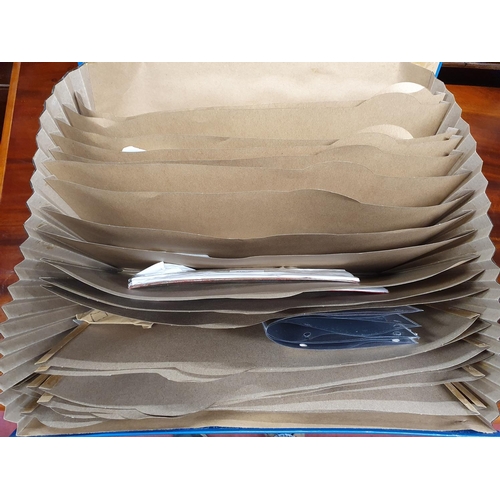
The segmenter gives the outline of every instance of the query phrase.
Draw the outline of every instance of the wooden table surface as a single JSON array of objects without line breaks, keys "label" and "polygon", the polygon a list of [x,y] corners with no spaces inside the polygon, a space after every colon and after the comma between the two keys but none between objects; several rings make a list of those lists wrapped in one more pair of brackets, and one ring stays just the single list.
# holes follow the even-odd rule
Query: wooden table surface
[{"label": "wooden table surface", "polygon": [[[26,203],[31,194],[30,178],[33,173],[32,159],[37,148],[35,139],[44,102],[50,94],[54,85],[69,71],[77,67],[77,63],[23,63],[21,67],[2,196],[0,203],[0,306],[11,300],[6,287],[18,280],[13,269],[23,258],[18,246],[27,238],[23,225],[30,215]],[[477,142],[477,150],[484,163],[483,171],[489,182],[487,193],[491,202],[489,214],[494,225],[491,237],[496,247],[495,261],[500,264],[500,88],[494,88],[448,85],[449,90],[454,94],[463,112],[463,119],[470,124],[472,135]],[[0,322],[5,321],[5,316],[0,309]]]},{"label": "wooden table surface", "polygon": [[[6,287],[18,280],[13,269],[23,258],[19,248],[20,244],[27,238],[23,226],[30,214],[26,202],[32,193],[30,179],[34,170],[32,159],[37,148],[35,140],[39,127],[39,118],[43,110],[44,101],[48,98],[55,84],[69,71],[77,67],[77,63],[22,63],[19,80],[3,187],[0,200],[0,306],[11,300]],[[0,309],[0,322],[4,321],[6,317]]]}]

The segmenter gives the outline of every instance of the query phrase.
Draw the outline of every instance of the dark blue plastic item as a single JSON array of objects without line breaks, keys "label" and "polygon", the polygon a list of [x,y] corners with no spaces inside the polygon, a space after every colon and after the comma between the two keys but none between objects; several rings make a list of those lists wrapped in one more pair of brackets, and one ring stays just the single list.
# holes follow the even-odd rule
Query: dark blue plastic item
[{"label": "dark blue plastic item", "polygon": [[316,429],[308,429],[286,428],[275,429],[265,428],[229,428],[207,427],[209,428],[167,430],[161,431],[139,431],[108,433],[85,434],[77,435],[63,435],[60,437],[112,437],[157,436],[167,435],[184,436],[238,434],[266,434],[279,435],[312,434],[322,435],[331,434],[335,435],[380,436],[416,436],[439,437],[500,437],[500,432],[489,434],[485,434],[474,431],[448,431],[399,430],[383,429],[364,429],[340,428],[330,429],[326,428]]},{"label": "dark blue plastic item", "polygon": [[418,342],[418,335],[410,328],[419,328],[418,324],[404,315],[421,310],[410,306],[405,308],[389,308],[385,310],[359,310],[348,312],[315,314],[298,316],[276,320],[264,323],[264,329],[267,337],[272,341],[286,347],[301,349],[347,349],[414,344]]}]

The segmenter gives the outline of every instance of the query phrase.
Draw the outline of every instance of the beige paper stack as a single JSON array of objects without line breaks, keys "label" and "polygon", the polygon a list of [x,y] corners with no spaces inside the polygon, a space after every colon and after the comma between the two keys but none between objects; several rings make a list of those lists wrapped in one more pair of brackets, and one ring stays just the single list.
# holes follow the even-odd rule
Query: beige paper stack
[{"label": "beige paper stack", "polygon": [[[6,406],[5,418],[17,423],[21,436],[208,427],[279,428],[373,428],[444,431],[469,430],[492,432],[500,398],[499,291],[485,186],[475,143],[452,95],[429,71],[411,64],[237,63],[89,64],[72,72],[56,85],[42,115],[29,206],[32,214],[25,226],[29,237],[21,247],[25,260],[15,268],[20,280],[9,289],[14,301],[4,307],[8,320],[1,325],[0,402]],[[419,338],[417,344],[330,350],[295,349],[279,345],[266,338],[262,322],[303,315],[345,311],[384,310],[414,305]],[[160,261],[202,269],[280,268],[344,269],[360,277],[359,285],[304,281],[260,283],[189,283],[129,290],[126,283],[136,272]],[[384,287],[388,293],[364,293],[365,287]]]}]

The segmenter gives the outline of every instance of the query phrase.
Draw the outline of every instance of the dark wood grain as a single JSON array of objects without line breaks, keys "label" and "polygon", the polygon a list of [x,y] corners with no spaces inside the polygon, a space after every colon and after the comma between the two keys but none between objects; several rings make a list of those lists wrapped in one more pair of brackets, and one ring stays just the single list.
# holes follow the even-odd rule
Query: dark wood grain
[{"label": "dark wood grain", "polygon": [[0,84],[0,135],[3,128],[5,113],[5,112],[7,105],[8,95],[9,91],[9,87],[7,86],[1,86]]},{"label": "dark wood grain", "polygon": [[12,68],[13,62],[0,62],[0,137],[3,126],[5,113],[7,105],[7,101]]},{"label": "dark wood grain", "polygon": [[11,72],[13,64],[12,62],[0,62],[0,85],[7,85],[11,82],[10,81]]},{"label": "dark wood grain", "polygon": [[[39,126],[39,118],[43,110],[44,102],[50,94],[54,85],[70,70],[77,67],[77,63],[22,63],[14,112],[2,194],[0,201],[0,306],[11,300],[6,288],[16,280],[14,268],[23,258],[18,246],[27,238],[23,226],[30,213],[25,203],[31,195],[30,179],[33,173],[32,159],[37,148],[35,139]],[[5,319],[4,313],[0,311],[0,322]]]},{"label": "dark wood grain", "polygon": [[461,107],[464,120],[470,125],[472,135],[477,142],[477,152],[483,160],[483,172],[488,181],[487,194],[491,202],[489,214],[494,226],[491,234],[491,238],[495,245],[496,251],[494,259],[496,263],[500,263],[500,88],[492,88],[469,86],[448,85],[449,90],[454,94],[457,102]]},{"label": "dark wood grain", "polygon": [[439,74],[439,78],[446,84],[483,86],[484,87],[500,87],[500,63],[444,63]]},{"label": "dark wood grain", "polygon": [[[20,63],[15,61],[12,65],[7,95],[5,103],[5,107],[0,110],[2,114],[2,121],[0,141],[0,199],[2,194],[3,182],[6,168],[7,156],[9,145],[14,111],[15,107],[20,69]],[[2,90],[6,90],[4,86]]]},{"label": "dark wood grain", "polygon": [[494,70],[500,70],[500,62],[443,62],[443,68],[469,68],[473,69]]},{"label": "dark wood grain", "polygon": [[[22,225],[30,215],[26,203],[31,194],[30,179],[33,172],[32,158],[36,150],[35,138],[39,127],[39,117],[43,110],[44,102],[51,92],[54,85],[70,70],[76,67],[76,63],[22,63],[14,115],[3,192],[0,204],[0,306],[11,300],[6,288],[17,280],[13,267],[23,259],[19,246],[27,237]],[[484,172],[489,181],[488,194],[492,204],[489,213],[494,225],[492,237],[497,249],[495,260],[500,264],[500,89],[479,87],[448,85],[449,90],[455,95],[458,104],[462,107],[464,119],[470,124],[472,134],[478,144],[476,149],[484,162]],[[5,317],[0,310],[0,323]]]},{"label": "dark wood grain", "polygon": [[[19,247],[27,236],[23,226],[29,216],[29,212],[26,203],[32,192],[30,184],[30,179],[33,173],[33,166],[32,159],[37,148],[35,140],[36,134],[39,128],[39,118],[43,110],[44,102],[50,94],[54,85],[70,70],[76,67],[77,63],[22,63],[17,89],[16,104],[14,110],[5,174],[0,200],[0,322],[6,319],[1,306],[12,300],[6,288],[17,280],[13,267],[23,260]],[[0,404],[0,410],[4,409]]]}]

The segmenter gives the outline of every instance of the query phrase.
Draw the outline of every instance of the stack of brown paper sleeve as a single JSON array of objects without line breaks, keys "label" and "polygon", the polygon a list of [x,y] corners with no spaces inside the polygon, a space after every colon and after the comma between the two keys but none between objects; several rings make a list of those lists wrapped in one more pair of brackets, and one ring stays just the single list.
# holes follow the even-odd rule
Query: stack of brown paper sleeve
[{"label": "stack of brown paper sleeve", "polygon": [[[1,325],[0,403],[6,406],[5,418],[17,423],[19,435],[68,434],[209,427],[272,428],[372,428],[443,431],[468,430],[492,433],[500,398],[499,288],[491,241],[486,182],[471,134],[452,95],[430,71],[409,63],[207,63],[119,64],[89,63],[70,73],[56,85],[40,119],[29,220],[24,224],[29,237],[21,247],[25,260],[15,268],[19,279],[9,290],[14,300],[4,307],[8,320]],[[267,339],[262,322],[305,314],[400,307],[415,306],[411,319],[419,324],[417,344],[334,350],[291,349]],[[343,285],[311,281],[260,283],[188,283],[128,290],[129,277],[159,261],[202,269],[291,267],[347,270],[360,278],[360,284]],[[389,293],[363,294],[362,287],[385,287]]]}]

